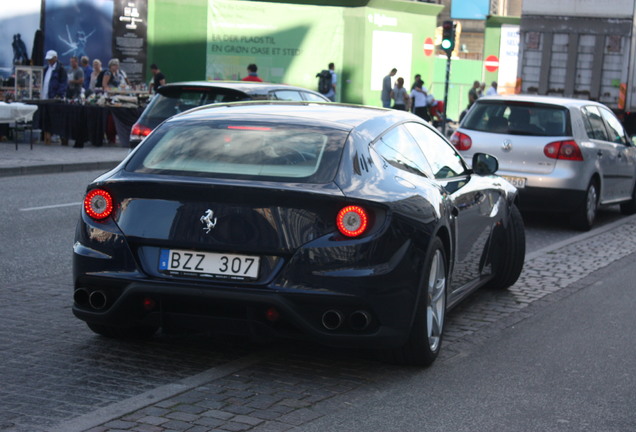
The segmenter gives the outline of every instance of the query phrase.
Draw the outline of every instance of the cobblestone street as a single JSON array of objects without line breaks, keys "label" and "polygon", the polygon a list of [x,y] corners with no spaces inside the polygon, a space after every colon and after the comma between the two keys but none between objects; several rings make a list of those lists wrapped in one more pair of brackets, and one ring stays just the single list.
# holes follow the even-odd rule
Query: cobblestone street
[{"label": "cobblestone street", "polygon": [[[149,342],[119,342],[93,336],[80,321],[71,319],[67,298],[71,285],[64,277],[37,283],[29,282],[13,287],[11,296],[3,290],[0,338],[0,376],[4,377],[0,397],[0,430],[23,432],[47,431],[136,432],[201,431],[282,431],[294,429],[356,402],[365,392],[418,373],[416,369],[391,366],[374,360],[372,353],[330,349],[310,344],[281,342],[266,346],[236,343],[199,336],[163,335]],[[509,327],[533,313],[533,306],[567,295],[569,286],[593,272],[636,251],[636,242],[624,240],[636,237],[636,220],[632,217],[583,236],[574,243],[566,242],[528,254],[521,279],[509,290],[502,293],[481,289],[449,315],[443,349],[436,367],[482,343],[493,329]]]}]

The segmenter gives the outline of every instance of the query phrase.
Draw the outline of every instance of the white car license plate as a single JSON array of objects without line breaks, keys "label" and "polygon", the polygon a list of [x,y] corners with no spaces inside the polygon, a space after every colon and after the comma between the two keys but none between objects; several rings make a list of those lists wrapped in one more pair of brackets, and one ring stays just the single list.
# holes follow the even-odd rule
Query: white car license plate
[{"label": "white car license plate", "polygon": [[173,274],[194,275],[203,277],[237,279],[241,280],[250,279],[256,279],[258,275],[260,257],[243,255],[219,253],[201,252],[172,249],[162,249],[160,255],[159,270]]},{"label": "white car license plate", "polygon": [[519,189],[521,189],[525,188],[526,182],[526,178],[515,177],[507,176],[501,176],[514,186]]}]

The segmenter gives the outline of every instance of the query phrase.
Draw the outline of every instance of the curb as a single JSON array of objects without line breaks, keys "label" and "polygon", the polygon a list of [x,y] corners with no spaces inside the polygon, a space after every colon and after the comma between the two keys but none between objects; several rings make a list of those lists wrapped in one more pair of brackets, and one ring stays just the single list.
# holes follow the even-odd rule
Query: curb
[{"label": "curb", "polygon": [[0,177],[4,177],[43,174],[98,170],[109,170],[117,166],[122,161],[103,161],[99,162],[90,162],[62,164],[57,164],[37,165],[16,167],[0,168]]}]

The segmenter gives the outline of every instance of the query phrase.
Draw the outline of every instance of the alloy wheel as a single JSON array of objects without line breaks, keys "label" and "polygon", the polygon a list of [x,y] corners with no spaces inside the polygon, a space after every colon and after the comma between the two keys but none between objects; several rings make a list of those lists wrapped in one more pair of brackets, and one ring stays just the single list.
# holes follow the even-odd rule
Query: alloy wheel
[{"label": "alloy wheel", "polygon": [[446,277],[445,266],[443,256],[441,251],[437,250],[431,262],[431,267],[429,272],[429,276],[427,288],[427,309],[426,313],[429,349],[434,352],[438,349],[441,341],[445,317],[446,299]]}]

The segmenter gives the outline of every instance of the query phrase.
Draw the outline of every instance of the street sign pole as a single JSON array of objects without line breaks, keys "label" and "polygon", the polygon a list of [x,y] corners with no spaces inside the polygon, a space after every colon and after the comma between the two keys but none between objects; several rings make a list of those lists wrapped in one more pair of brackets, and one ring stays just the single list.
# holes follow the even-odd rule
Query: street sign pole
[{"label": "street sign pole", "polygon": [[447,50],[447,57],[446,74],[445,81],[444,100],[444,104],[442,124],[442,134],[446,137],[446,131],[447,115],[446,117],[447,108],[448,94],[449,82],[451,66],[451,52]]}]

